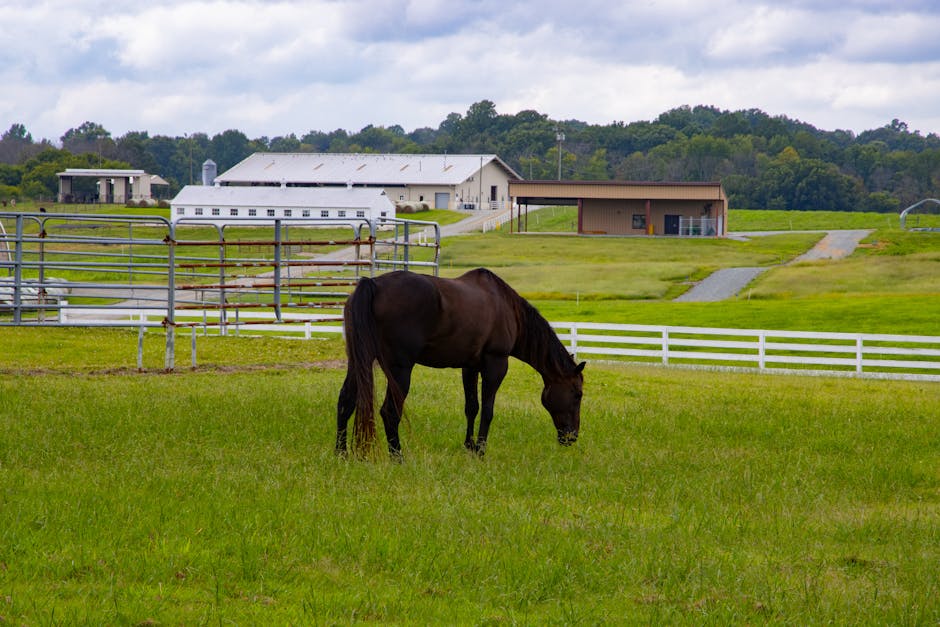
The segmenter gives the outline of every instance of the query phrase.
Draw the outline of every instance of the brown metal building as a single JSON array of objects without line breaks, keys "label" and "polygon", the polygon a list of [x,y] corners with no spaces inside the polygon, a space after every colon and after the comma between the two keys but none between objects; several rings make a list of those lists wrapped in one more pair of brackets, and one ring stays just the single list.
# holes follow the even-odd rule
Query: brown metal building
[{"label": "brown metal building", "polygon": [[721,237],[727,235],[727,199],[721,183],[675,182],[575,181],[539,181],[509,180],[509,196],[524,212],[529,205],[576,205],[578,209],[578,232],[582,234],[661,235]]}]

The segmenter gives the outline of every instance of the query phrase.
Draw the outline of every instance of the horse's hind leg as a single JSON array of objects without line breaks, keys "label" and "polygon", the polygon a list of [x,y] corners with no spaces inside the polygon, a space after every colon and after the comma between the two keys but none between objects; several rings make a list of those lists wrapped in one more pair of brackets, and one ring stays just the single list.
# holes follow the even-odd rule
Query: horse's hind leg
[{"label": "horse's hind leg", "polygon": [[468,449],[476,452],[477,448],[474,438],[474,427],[476,416],[479,410],[478,389],[478,385],[479,371],[472,368],[462,368],[462,374],[463,386],[465,398],[465,414],[467,422],[467,428],[465,437],[464,446]]},{"label": "horse's hind leg", "polygon": [[413,366],[408,367],[400,366],[389,369],[400,393],[396,399],[391,384],[387,386],[386,393],[380,412],[385,430],[389,453],[392,458],[400,461],[402,457],[401,446],[399,436],[399,426],[403,412],[404,403],[410,388],[410,383]]},{"label": "horse's hind leg", "polygon": [[337,433],[335,447],[335,452],[341,456],[345,456],[347,452],[347,429],[350,418],[355,411],[357,390],[355,380],[347,371],[347,375],[342,386],[337,403]]}]

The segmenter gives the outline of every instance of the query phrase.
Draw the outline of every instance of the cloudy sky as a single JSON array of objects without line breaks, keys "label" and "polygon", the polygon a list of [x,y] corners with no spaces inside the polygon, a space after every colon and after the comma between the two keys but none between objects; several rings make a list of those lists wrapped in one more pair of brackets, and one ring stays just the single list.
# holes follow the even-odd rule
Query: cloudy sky
[{"label": "cloudy sky", "polygon": [[771,3],[736,0],[520,0],[165,0],[2,0],[0,10],[0,133],[18,121],[35,137],[54,140],[86,120],[102,124],[115,137],[138,130],[174,136],[195,132],[217,133],[234,127],[252,138],[342,128],[354,132],[368,124],[436,128],[449,112],[465,113],[471,104],[487,98],[501,114],[532,108],[554,119],[576,119],[599,124],[648,120],[675,106],[705,104],[732,110],[754,108],[799,119],[826,130],[878,128],[897,118],[925,134],[940,132],[940,3],[936,0],[781,0]]}]

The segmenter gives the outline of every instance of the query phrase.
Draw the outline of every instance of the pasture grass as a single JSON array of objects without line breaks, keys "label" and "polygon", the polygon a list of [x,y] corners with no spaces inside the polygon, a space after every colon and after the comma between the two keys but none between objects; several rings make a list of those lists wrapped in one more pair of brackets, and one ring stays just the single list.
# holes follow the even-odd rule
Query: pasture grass
[{"label": "pasture grass", "polygon": [[[228,338],[206,343],[206,364],[195,371],[167,375],[125,372],[119,350],[127,332],[77,329],[38,350],[55,330],[24,329],[15,340],[3,339],[4,371],[0,386],[0,620],[13,624],[372,623],[420,624],[727,623],[845,624],[849,623],[936,624],[940,616],[940,404],[936,384],[737,374],[590,364],[586,373],[581,440],[570,449],[556,446],[550,421],[538,403],[539,376],[515,360],[499,396],[487,459],[480,461],[463,450],[459,372],[417,369],[403,429],[405,463],[341,461],[331,455],[336,395],[342,380],[341,344]],[[18,366],[5,361],[11,344],[21,347]],[[55,347],[61,348],[63,363],[48,362]]]},{"label": "pasture grass", "polygon": [[562,235],[531,235],[517,236],[490,233],[448,239],[441,253],[441,275],[455,276],[475,267],[490,267],[527,298],[539,300],[630,300],[671,298],[685,291],[692,282],[703,279],[715,270],[731,266],[767,266],[784,263],[808,249],[823,236],[817,233],[796,233],[758,237],[745,241],[725,239],[692,239],[585,237],[573,237]]}]

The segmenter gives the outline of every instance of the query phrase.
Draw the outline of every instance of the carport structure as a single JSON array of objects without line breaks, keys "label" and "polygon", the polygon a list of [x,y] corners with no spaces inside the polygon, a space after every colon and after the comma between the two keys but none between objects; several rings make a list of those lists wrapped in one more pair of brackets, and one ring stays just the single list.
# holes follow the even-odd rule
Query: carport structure
[{"label": "carport structure", "polygon": [[[168,185],[167,181],[157,175],[151,175],[142,170],[132,169],[93,169],[69,168],[57,174],[59,181],[58,203],[93,202],[105,204],[122,204],[132,200],[152,200],[152,187],[156,185]],[[77,179],[95,179],[95,192],[91,194],[79,194],[72,183]]]},{"label": "carport structure", "polygon": [[520,219],[530,205],[578,206],[578,234],[656,235],[722,237],[727,235],[727,197],[720,182],[638,182],[616,181],[524,181],[509,181],[509,196],[520,209]]}]

